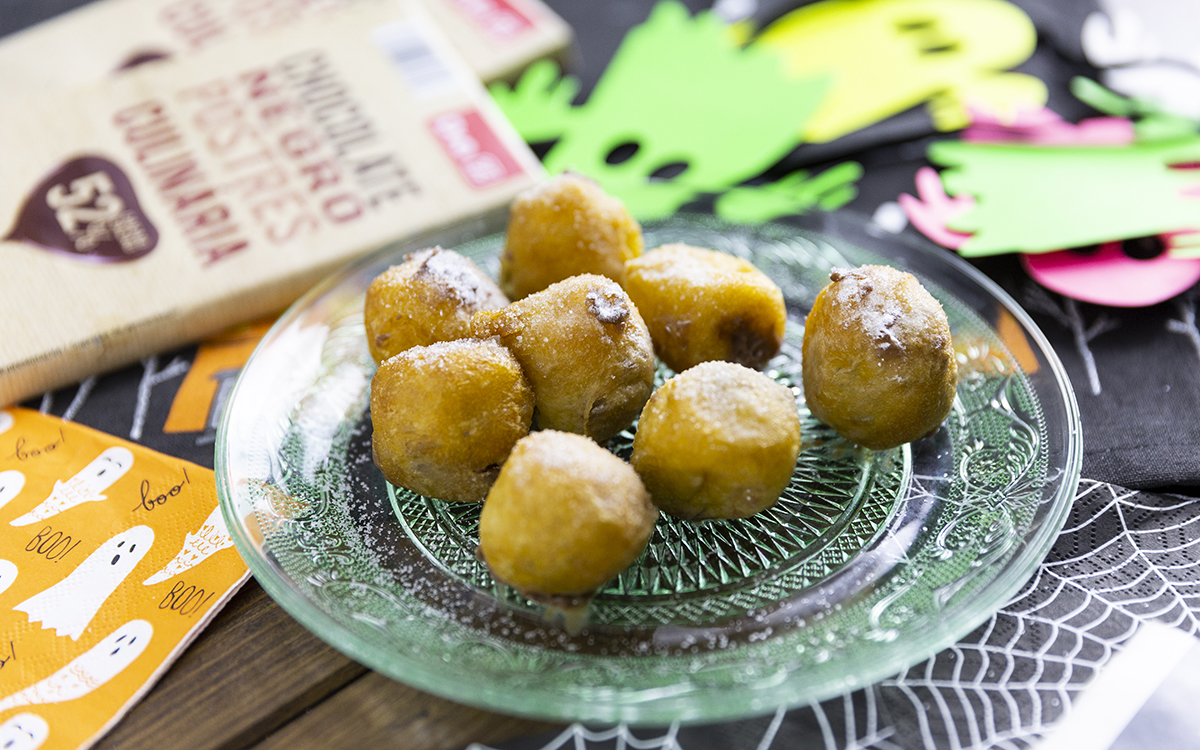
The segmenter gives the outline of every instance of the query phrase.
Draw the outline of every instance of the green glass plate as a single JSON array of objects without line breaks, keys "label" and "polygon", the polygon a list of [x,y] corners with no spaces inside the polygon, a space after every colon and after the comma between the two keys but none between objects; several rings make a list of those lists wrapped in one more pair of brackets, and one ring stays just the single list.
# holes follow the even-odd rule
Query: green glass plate
[{"label": "green glass plate", "polygon": [[[736,227],[708,217],[680,216],[645,227],[647,248],[674,241],[710,247],[745,257],[774,278],[786,296],[789,318],[785,346],[764,371],[793,390],[803,421],[804,445],[791,483],[776,506],[751,519],[692,523],[663,517],[641,559],[596,595],[584,630],[569,633],[537,604],[493,580],[475,555],[479,506],[446,503],[389,486],[370,461],[369,387],[373,368],[363,335],[362,300],[369,280],[413,250],[434,244],[455,248],[495,274],[502,239],[493,220],[464,225],[389,248],[335,275],[298,301],[268,333],[236,382],[218,437],[216,463],[220,503],[237,547],[266,591],[302,623],[339,650],[382,673],[441,696],[498,711],[553,719],[658,723],[736,718],[826,698],[896,673],[960,639],[1015,594],[1037,567],[1064,522],[1079,474],[1081,450],[1077,406],[1060,362],[1027,315],[998,287],[958,258],[909,235],[889,235],[858,216],[832,212],[781,224]],[[947,311],[959,361],[959,385],[953,411],[935,435],[898,449],[878,453],[854,447],[811,418],[804,404],[799,365],[804,317],[833,267],[889,264],[915,273]],[[633,433],[627,430],[607,447],[627,458]]]}]

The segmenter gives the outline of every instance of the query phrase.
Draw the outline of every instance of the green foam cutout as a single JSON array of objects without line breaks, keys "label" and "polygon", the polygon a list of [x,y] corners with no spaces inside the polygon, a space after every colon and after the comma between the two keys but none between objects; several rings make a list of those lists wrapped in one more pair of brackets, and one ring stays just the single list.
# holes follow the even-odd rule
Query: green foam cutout
[{"label": "green foam cutout", "polygon": [[571,102],[579,90],[579,83],[574,77],[561,75],[561,70],[555,62],[544,58],[528,67],[512,89],[502,83],[492,85],[489,90],[494,99],[516,129],[527,142],[534,143],[556,140],[568,130],[571,120]]},{"label": "green foam cutout", "polygon": [[951,230],[973,234],[958,251],[965,256],[981,256],[1015,251],[1043,252],[1128,238],[1155,235],[1200,227],[1200,169],[1172,169],[1169,165],[1200,164],[1200,136],[1195,136],[1114,146],[1056,147],[1015,144],[988,144],[947,141],[930,146],[929,158],[945,168],[941,176],[948,195],[972,195],[976,202],[973,208],[947,224]]},{"label": "green foam cutout", "polygon": [[[586,103],[570,106],[579,85],[570,77],[560,78],[553,63],[541,63],[529,69],[512,89],[500,84],[491,87],[494,98],[527,142],[556,141],[543,161],[552,174],[569,168],[596,179],[607,191],[621,198],[639,220],[659,218],[704,195],[722,192],[763,172],[797,145],[797,133],[822,100],[828,84],[823,75],[799,78],[785,74],[777,52],[764,48],[742,49],[730,27],[710,11],[692,16],[682,4],[670,1],[657,4],[646,22],[629,31]],[[799,206],[769,195],[762,199],[788,214]],[[764,206],[754,214],[764,216],[772,213]],[[801,203],[812,201],[804,194]]]},{"label": "green foam cutout", "polygon": [[924,103],[938,129],[949,130],[966,125],[969,106],[1001,114],[1040,106],[1047,99],[1044,83],[1030,76],[1006,71],[1029,57],[1037,40],[1034,27],[1023,11],[1005,0],[821,0],[785,15],[743,48],[737,37],[746,30],[728,26],[710,11],[693,16],[678,2],[667,0],[655,6],[646,22],[629,31],[588,100],[574,107],[580,84],[547,60],[532,65],[515,85],[493,84],[492,95],[523,137],[531,143],[553,143],[543,162],[550,173],[571,169],[591,176],[642,220],[662,217],[699,198],[716,194],[715,210],[724,218],[744,222],[765,221],[785,214],[838,207],[852,199],[861,168],[849,162],[812,178],[804,174],[764,185],[745,185],[803,141],[828,141]]},{"label": "green foam cutout", "polygon": [[829,211],[842,207],[857,195],[856,181],[864,174],[860,164],[853,162],[846,162],[833,166],[813,178],[805,171],[792,173],[776,182],[758,186],[734,187],[717,198],[715,208],[718,215],[727,220],[740,223],[756,223],[768,221],[787,214],[800,213],[814,209]]},{"label": "green foam cutout", "polygon": [[1127,98],[1107,89],[1097,82],[1085,77],[1074,77],[1070,84],[1071,91],[1077,98],[1101,112],[1109,115],[1133,120],[1136,137],[1139,142],[1184,138],[1196,135],[1197,121],[1163,111],[1155,102],[1133,98]]}]

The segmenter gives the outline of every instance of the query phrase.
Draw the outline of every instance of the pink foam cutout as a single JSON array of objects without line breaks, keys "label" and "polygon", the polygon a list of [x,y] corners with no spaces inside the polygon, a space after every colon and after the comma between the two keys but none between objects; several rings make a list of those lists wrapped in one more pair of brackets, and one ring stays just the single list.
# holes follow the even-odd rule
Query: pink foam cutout
[{"label": "pink foam cutout", "polygon": [[1077,123],[1067,122],[1049,108],[1020,110],[1014,117],[1004,118],[978,108],[971,108],[972,124],[961,134],[964,141],[983,143],[1024,143],[1045,145],[1125,145],[1135,141],[1133,121],[1117,117],[1098,117],[1085,119]]},{"label": "pink foam cutout", "polygon": [[1128,257],[1122,250],[1119,241],[1101,244],[1099,251],[1093,255],[1084,255],[1068,250],[1021,255],[1021,263],[1034,280],[1051,290],[1072,298],[1097,304],[1124,307],[1140,307],[1162,302],[1188,289],[1200,279],[1200,259],[1171,258],[1166,252],[1155,259],[1139,260]]},{"label": "pink foam cutout", "polygon": [[947,228],[949,222],[970,210],[975,204],[974,198],[968,195],[953,197],[948,196],[937,171],[928,167],[921,167],[914,176],[919,198],[908,194],[901,194],[897,199],[912,225],[932,240],[946,247],[958,250],[972,235]]},{"label": "pink foam cutout", "polygon": [[[1022,264],[1033,279],[1049,289],[1082,301],[1120,307],[1143,307],[1170,299],[1200,281],[1200,259],[1172,258],[1169,252],[1145,261],[1126,256],[1119,241],[1102,244],[1096,254],[1086,255],[1068,250],[1020,255]],[[1047,146],[1126,145],[1135,142],[1133,123],[1125,118],[1101,117],[1086,119],[1076,124],[1065,121],[1054,111],[1044,108],[1019,112],[1005,119],[979,109],[972,110],[973,124],[962,133],[962,140],[980,143],[1018,143]],[[918,198],[904,193],[897,198],[913,226],[935,242],[952,249],[959,250],[972,235],[947,228],[949,223],[975,207],[973,195],[948,196],[937,170],[924,166],[915,175]],[[1168,250],[1200,245],[1200,230],[1185,228],[1161,235]],[[1184,195],[1200,197],[1200,184],[1183,189]],[[1199,164],[1180,164],[1175,168],[1200,169]]]}]

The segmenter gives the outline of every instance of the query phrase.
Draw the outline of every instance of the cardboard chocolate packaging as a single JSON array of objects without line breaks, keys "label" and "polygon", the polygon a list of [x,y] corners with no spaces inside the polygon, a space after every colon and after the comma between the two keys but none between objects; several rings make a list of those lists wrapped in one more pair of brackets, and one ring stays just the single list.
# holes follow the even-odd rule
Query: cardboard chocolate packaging
[{"label": "cardboard chocolate packaging", "polygon": [[515,194],[543,177],[542,167],[495,107],[476,77],[419,5],[371,1],[269,32],[245,36],[161,65],[147,65],[88,84],[9,99],[0,126],[0,227],[0,315],[6,323],[0,341],[0,404],[10,403],[220,330],[231,324],[278,311],[328,272],[385,243],[503,209]]},{"label": "cardboard chocolate packaging", "polygon": [[[24,91],[67,87],[90,82],[146,62],[184,58],[239,39],[269,33],[315,18],[330,18],[362,4],[389,3],[393,0],[98,0],[0,40],[0,96],[7,97]],[[572,36],[568,25],[538,0],[419,0],[423,8],[478,77],[485,82],[514,76],[534,59],[563,54]]]}]

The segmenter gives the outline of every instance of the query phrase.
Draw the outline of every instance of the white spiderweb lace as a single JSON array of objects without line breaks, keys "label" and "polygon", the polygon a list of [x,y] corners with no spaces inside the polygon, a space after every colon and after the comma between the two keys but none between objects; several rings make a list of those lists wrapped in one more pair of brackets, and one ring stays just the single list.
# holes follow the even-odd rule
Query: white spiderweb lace
[{"label": "white spiderweb lace", "polygon": [[878,684],[818,704],[777,711],[774,715],[715,725],[636,729],[623,725],[596,729],[575,724],[552,736],[529,738],[500,746],[516,750],[789,750],[800,747],[833,750],[965,750],[1029,748],[1037,742],[1144,621],[1154,620],[1200,635],[1200,499],[1137,492],[1086,479],[1078,487],[1071,515],[1045,562],[1016,597],[974,632],[932,658]]}]

